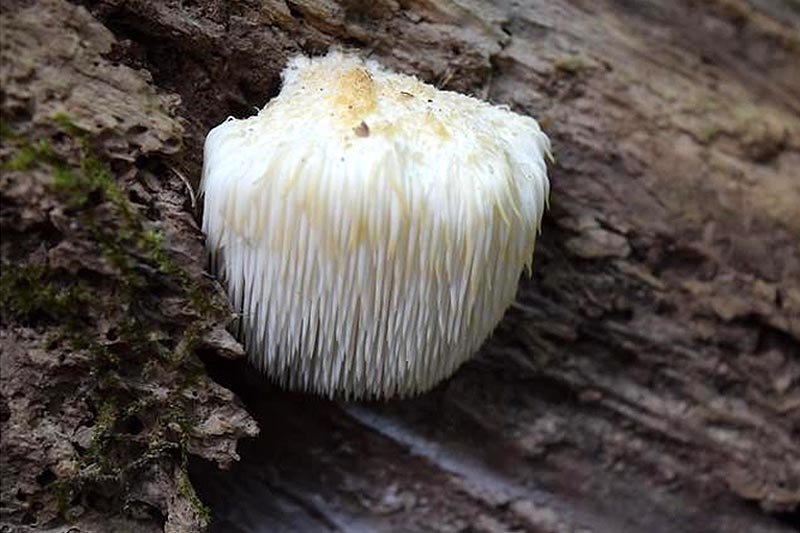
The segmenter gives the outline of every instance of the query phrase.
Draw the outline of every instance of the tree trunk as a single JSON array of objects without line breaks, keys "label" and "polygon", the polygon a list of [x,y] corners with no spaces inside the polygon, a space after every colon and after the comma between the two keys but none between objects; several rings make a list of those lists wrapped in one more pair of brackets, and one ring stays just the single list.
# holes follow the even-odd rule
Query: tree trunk
[{"label": "tree trunk", "polygon": [[[75,6],[62,0],[38,0],[33,7],[6,7],[3,17],[3,276],[2,385],[3,517],[9,524],[79,522],[86,530],[152,527],[191,531],[204,523],[204,511],[191,489],[210,507],[214,531],[790,531],[800,504],[800,7],[796,0],[620,1],[460,0],[297,0],[161,2],[110,0]],[[291,55],[324,53],[331,45],[359,49],[392,68],[448,89],[469,93],[536,117],[553,141],[552,192],[530,279],[522,279],[516,303],[477,357],[434,391],[415,399],[380,403],[339,403],[275,390],[240,358],[241,349],[224,331],[229,315],[206,275],[188,187],[198,185],[204,133],[229,116],[247,117],[279,91],[279,73]],[[96,369],[98,355],[63,331],[75,318],[66,306],[76,303],[90,308],[78,320],[108,352],[150,367],[146,373],[112,361]],[[154,440],[170,449],[141,464],[143,472],[94,479],[89,468],[154,453]],[[85,160],[91,151],[117,185],[63,185],[65,168],[90,176]],[[234,441],[256,431],[227,388],[239,396],[262,430],[259,437],[239,442],[240,461],[226,471],[216,469],[235,458]],[[52,283],[67,302],[53,302],[52,291],[30,303],[13,291]],[[131,271],[145,278],[133,295],[119,296],[118,282]],[[188,400],[139,405],[154,387]],[[125,396],[112,402],[110,430],[98,430],[110,389]],[[138,331],[133,342],[120,334],[132,316]],[[97,372],[120,376],[114,385],[98,383]],[[97,498],[98,487],[113,487],[115,497]],[[94,298],[66,289],[81,282]],[[112,244],[128,238],[120,254]],[[175,375],[197,376],[188,384]]]}]

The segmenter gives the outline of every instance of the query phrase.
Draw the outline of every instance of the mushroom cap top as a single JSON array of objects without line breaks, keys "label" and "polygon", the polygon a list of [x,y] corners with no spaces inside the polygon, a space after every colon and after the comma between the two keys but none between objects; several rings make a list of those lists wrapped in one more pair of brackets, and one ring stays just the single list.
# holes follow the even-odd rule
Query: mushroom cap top
[{"label": "mushroom cap top", "polygon": [[[283,90],[255,116],[242,120],[230,119],[212,130],[206,141],[206,169],[225,167],[232,169],[230,176],[239,175],[258,182],[276,165],[297,171],[283,174],[302,174],[308,179],[317,180],[322,166],[337,166],[342,194],[359,196],[372,180],[387,180],[397,193],[397,201],[405,205],[403,190],[423,189],[429,197],[441,196],[455,201],[462,194],[473,197],[472,201],[497,202],[505,219],[519,213],[519,202],[532,202],[541,217],[549,190],[544,157],[549,154],[549,141],[534,119],[462,94],[440,90],[411,76],[391,72],[377,63],[339,52],[333,52],[326,56],[314,58],[300,56],[291,60],[283,73]],[[295,175],[286,186],[300,185],[303,176]],[[281,154],[280,160],[257,155],[269,153]],[[240,228],[242,220],[234,220],[233,227]],[[208,179],[204,176],[204,190],[208,190]]]},{"label": "mushroom cap top", "polygon": [[203,227],[215,265],[226,283],[236,309],[243,312],[243,337],[252,359],[264,370],[293,387],[331,394],[387,396],[421,391],[431,387],[470,356],[494,327],[513,298],[521,269],[530,266],[536,236],[549,191],[545,160],[550,143],[534,119],[456,92],[444,91],[351,54],[333,52],[322,58],[292,58],[284,72],[282,90],[255,117],[227,120],[208,133],[201,189],[205,196]]}]

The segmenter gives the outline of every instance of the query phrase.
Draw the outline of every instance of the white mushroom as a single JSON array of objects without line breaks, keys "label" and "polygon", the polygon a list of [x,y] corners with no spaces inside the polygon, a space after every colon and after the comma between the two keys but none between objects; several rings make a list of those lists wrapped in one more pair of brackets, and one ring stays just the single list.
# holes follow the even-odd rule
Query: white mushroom
[{"label": "white mushroom", "polygon": [[536,238],[549,190],[545,161],[550,143],[534,119],[461,94],[441,90],[353,55],[333,52],[322,58],[295,57],[283,73],[283,90],[256,115],[242,120],[230,118],[207,134],[202,185],[204,197],[203,226],[214,269],[224,282],[236,311],[241,313],[241,337],[252,363],[284,387],[350,398],[405,396],[427,390],[451,374],[476,351],[498,323],[514,297],[521,271],[530,267]]}]

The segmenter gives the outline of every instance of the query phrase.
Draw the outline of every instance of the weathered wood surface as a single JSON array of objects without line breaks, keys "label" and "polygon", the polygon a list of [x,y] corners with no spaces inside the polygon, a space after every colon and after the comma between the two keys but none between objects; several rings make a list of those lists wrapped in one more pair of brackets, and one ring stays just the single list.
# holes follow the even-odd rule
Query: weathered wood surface
[{"label": "weathered wood surface", "polygon": [[105,0],[87,6],[116,35],[115,57],[128,65],[149,69],[160,92],[180,94],[187,135],[184,148],[171,163],[185,175],[198,178],[203,134],[227,115],[246,116],[276,93],[284,60],[296,52],[322,53],[330,44],[361,48],[392,67],[455,90],[479,95],[537,117],[551,136],[558,163],[552,169],[552,196],[531,279],[522,281],[517,303],[478,357],[432,393],[418,399],[380,404],[341,404],[275,391],[242,364],[204,354],[212,375],[238,394],[261,426],[261,437],[240,443],[241,462],[225,473],[200,460],[191,465],[192,480],[214,513],[216,531],[790,531],[800,503],[800,27],[800,5],[795,1],[586,1],[266,0],[262,2],[157,2]]}]

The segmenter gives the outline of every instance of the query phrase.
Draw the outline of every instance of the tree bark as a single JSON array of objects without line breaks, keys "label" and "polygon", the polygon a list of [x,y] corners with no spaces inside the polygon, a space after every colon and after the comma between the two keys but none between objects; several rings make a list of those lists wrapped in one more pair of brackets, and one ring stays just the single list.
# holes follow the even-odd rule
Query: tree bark
[{"label": "tree bark", "polygon": [[[4,13],[4,28],[17,28],[18,41],[38,39],[63,15],[76,22],[58,27],[65,47],[41,52],[50,59],[29,65],[4,42],[3,119],[15,130],[55,137],[63,128],[45,126],[37,117],[51,117],[64,104],[80,130],[89,132],[127,198],[171,231],[162,231],[168,255],[184,252],[190,279],[212,285],[200,272],[203,258],[184,179],[196,187],[202,162],[202,140],[209,129],[231,115],[244,117],[261,107],[279,88],[279,74],[290,55],[324,53],[331,45],[359,49],[395,69],[448,89],[473,94],[536,117],[553,140],[552,197],[535,255],[533,279],[522,279],[516,304],[475,359],[434,391],[411,401],[336,403],[273,389],[241,360],[219,357],[241,352],[222,331],[228,318],[220,309],[195,311],[194,319],[177,318],[161,307],[149,311],[175,347],[185,335],[180,328],[199,321],[203,341],[192,344],[190,358],[201,357],[212,377],[242,398],[262,434],[239,444],[241,458],[229,471],[219,471],[208,460],[227,462],[199,445],[188,448],[190,478],[200,497],[211,508],[213,531],[790,531],[800,503],[800,7],[796,1],[264,0],[239,2],[92,1],[75,8],[61,0],[38,0],[37,7]],[[2,245],[5,271],[13,260],[31,264],[44,241],[48,268],[69,279],[65,245],[41,228],[58,227],[51,210],[52,194],[4,184],[4,231],[13,235],[13,246]],[[37,420],[27,405],[29,388],[11,389],[8,359],[54,383],[55,369],[32,366],[34,349],[53,357],[30,315],[7,317],[3,325],[3,438],[26,413]],[[56,521],[47,489],[4,462],[3,508],[14,524],[26,517]],[[192,420],[199,429],[218,419],[212,409],[229,409],[236,421],[225,427],[226,458],[236,438],[254,433],[248,416],[223,392]],[[162,514],[138,519],[175,528],[198,528],[203,520],[179,517],[182,494],[173,481],[173,507],[142,497],[145,480],[127,501],[150,502]],[[105,74],[87,73],[66,45],[89,48]],[[159,481],[183,472],[179,455],[160,460]],[[84,76],[61,92],[51,73]],[[5,143],[3,161],[18,161],[21,140]],[[110,519],[90,501],[80,500],[92,520]],[[54,392],[44,384],[37,385],[37,405],[46,405]],[[51,515],[31,509],[32,501],[50,501]],[[135,79],[138,86],[108,78],[109,71]],[[75,235],[75,247],[94,242],[98,236]],[[15,500],[23,477],[31,494]],[[227,391],[202,375],[203,387]],[[177,281],[174,297],[191,300]],[[90,97],[78,89],[82,82],[96,88]],[[24,450],[44,450],[41,439]],[[36,175],[35,169],[16,169],[17,174]],[[59,481],[69,474],[49,468]]]}]

